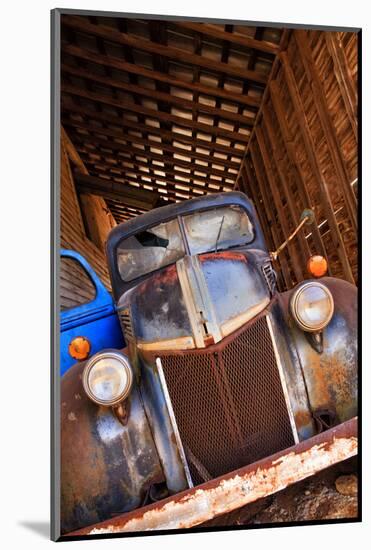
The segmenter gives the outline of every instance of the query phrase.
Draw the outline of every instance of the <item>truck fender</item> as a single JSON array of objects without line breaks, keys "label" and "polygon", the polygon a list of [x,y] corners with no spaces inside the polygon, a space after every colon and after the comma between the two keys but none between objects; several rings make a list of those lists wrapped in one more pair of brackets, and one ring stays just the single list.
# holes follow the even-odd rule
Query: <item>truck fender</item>
[{"label": "truck fender", "polygon": [[134,509],[142,505],[150,487],[163,481],[163,474],[144,410],[138,388],[134,384],[130,395],[125,402],[126,417],[120,421],[110,408],[98,406],[87,397],[82,385],[82,373],[86,362],[74,364],[61,379],[61,527],[62,533],[74,530]]},{"label": "truck fender", "polygon": [[325,423],[336,424],[347,420],[357,415],[357,289],[354,285],[340,279],[325,277],[319,280],[331,291],[334,301],[334,313],[330,322],[322,332],[321,350],[316,349],[311,341],[311,337],[297,326],[290,313],[289,302],[292,295],[300,285],[291,290],[280,295],[279,302],[286,318],[287,325],[291,335],[302,370],[309,402],[314,419]]}]

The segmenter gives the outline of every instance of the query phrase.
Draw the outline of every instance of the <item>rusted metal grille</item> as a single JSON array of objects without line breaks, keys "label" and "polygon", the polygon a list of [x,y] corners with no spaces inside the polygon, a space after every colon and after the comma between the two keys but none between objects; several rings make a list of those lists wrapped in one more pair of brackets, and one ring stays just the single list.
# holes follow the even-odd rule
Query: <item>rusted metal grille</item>
[{"label": "rusted metal grille", "polygon": [[187,458],[192,478],[195,485],[205,481],[205,470],[214,478],[295,444],[266,318],[262,317],[223,347],[219,345],[216,352],[186,352],[182,354],[165,354],[161,356],[163,370],[179,431]]}]

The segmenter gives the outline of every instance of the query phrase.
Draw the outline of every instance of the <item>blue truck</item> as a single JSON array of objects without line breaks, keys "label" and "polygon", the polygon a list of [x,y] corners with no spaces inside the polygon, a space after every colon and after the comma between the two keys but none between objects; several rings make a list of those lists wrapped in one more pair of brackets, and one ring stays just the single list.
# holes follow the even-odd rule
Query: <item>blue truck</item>
[{"label": "blue truck", "polygon": [[[95,289],[95,295],[94,299],[80,305],[61,311],[60,332],[60,348],[61,352],[60,367],[60,373],[62,377],[75,362],[81,352],[81,361],[86,359],[105,348],[122,349],[125,345],[122,331],[112,296],[105,287],[95,272],[83,256],[76,251],[61,249],[61,258],[68,258],[78,263],[89,278]],[[79,344],[84,349],[78,350]]]}]

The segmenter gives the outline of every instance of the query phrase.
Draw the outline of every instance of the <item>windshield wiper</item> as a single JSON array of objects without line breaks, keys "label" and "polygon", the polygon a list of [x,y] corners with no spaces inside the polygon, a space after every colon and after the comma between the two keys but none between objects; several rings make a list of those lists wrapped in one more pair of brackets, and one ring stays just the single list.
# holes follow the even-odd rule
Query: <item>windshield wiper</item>
[{"label": "windshield wiper", "polygon": [[215,244],[215,252],[217,252],[217,247],[220,237],[223,224],[224,220],[224,215],[223,215],[220,226],[218,232],[217,238]]}]

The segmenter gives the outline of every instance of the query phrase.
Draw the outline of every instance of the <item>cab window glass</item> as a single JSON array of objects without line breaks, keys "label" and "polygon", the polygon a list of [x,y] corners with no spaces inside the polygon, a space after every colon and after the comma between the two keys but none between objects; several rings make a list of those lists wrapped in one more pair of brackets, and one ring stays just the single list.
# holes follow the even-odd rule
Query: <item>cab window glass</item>
[{"label": "cab window glass", "polygon": [[87,272],[79,262],[72,258],[65,257],[61,257],[60,282],[60,298],[61,312],[90,302],[96,297],[96,290],[95,286]]},{"label": "cab window glass", "polygon": [[215,208],[210,210],[198,212],[183,217],[184,223],[185,231],[191,254],[198,254],[207,252],[224,250],[252,242],[254,238],[254,233],[252,224],[245,210],[235,204],[231,206]]},{"label": "cab window glass", "polygon": [[175,262],[185,255],[185,251],[177,218],[141,232],[121,241],[117,249],[117,262],[120,275],[123,280],[127,282],[161,268]]}]

